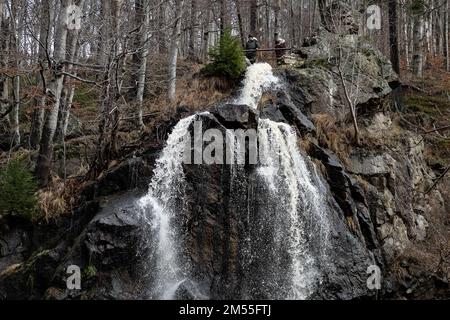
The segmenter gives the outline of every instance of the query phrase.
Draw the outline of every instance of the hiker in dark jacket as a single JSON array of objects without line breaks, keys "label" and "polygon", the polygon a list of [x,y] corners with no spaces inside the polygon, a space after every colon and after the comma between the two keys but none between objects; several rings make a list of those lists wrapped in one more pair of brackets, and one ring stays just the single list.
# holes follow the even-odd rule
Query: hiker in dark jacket
[{"label": "hiker in dark jacket", "polygon": [[259,47],[259,44],[257,39],[251,35],[249,35],[249,38],[246,44],[246,56],[252,64],[256,62],[257,51]]},{"label": "hiker in dark jacket", "polygon": [[283,64],[283,58],[286,52],[286,44],[285,40],[280,37],[278,33],[275,33],[275,54],[277,61],[277,63],[278,65]]}]

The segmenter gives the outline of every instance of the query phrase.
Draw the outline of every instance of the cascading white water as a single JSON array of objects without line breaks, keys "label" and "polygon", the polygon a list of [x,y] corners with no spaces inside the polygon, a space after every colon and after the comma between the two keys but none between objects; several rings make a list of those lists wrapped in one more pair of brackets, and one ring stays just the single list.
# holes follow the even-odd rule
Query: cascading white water
[{"label": "cascading white water", "polygon": [[185,280],[186,272],[180,262],[178,247],[179,245],[175,240],[177,236],[173,223],[174,218],[183,211],[182,202],[184,195],[185,180],[182,165],[184,157],[185,148],[189,134],[188,129],[195,118],[195,114],[179,121],[168,138],[166,146],[161,155],[156,162],[156,165],[147,195],[140,199],[138,203],[145,221],[147,221],[152,231],[157,231],[156,256],[156,275],[151,294],[151,298],[164,299],[173,299],[176,290],[179,284]]},{"label": "cascading white water", "polygon": [[258,168],[258,174],[266,184],[270,201],[276,205],[262,211],[267,215],[268,223],[273,223],[273,216],[278,214],[277,221],[283,221],[283,226],[287,226],[289,230],[275,230],[274,239],[274,247],[287,250],[291,263],[288,269],[290,280],[284,298],[289,299],[305,299],[314,291],[319,275],[315,267],[315,261],[308,248],[308,226],[312,224],[321,226],[320,234],[316,235],[325,243],[328,232],[328,227],[324,212],[320,191],[314,184],[311,174],[297,145],[298,139],[295,131],[291,126],[266,119],[260,119],[258,129],[258,138],[260,146],[260,154],[261,162]]},{"label": "cascading white water", "polygon": [[279,79],[273,75],[272,68],[268,63],[257,63],[248,67],[245,77],[242,90],[240,96],[233,102],[236,104],[244,104],[256,109],[259,102],[264,91],[275,86],[279,83]]},{"label": "cascading white water", "polygon": [[[258,209],[259,222],[251,221],[249,206],[252,200],[248,198],[247,206],[240,207],[248,225],[255,223],[261,224],[245,237],[243,247],[243,259],[242,264],[251,263],[254,256],[259,254],[261,249],[268,251],[267,255],[270,259],[261,263],[260,274],[254,275],[250,269],[247,274],[250,279],[241,279],[244,295],[250,297],[258,297],[282,299],[305,299],[312,293],[319,278],[314,259],[307,243],[311,232],[310,226],[320,226],[319,236],[325,239],[328,232],[321,196],[306,162],[297,145],[297,136],[294,129],[286,124],[260,119],[258,126],[258,139],[261,163],[257,166],[257,175],[264,187],[262,189],[265,194],[254,194],[267,202]],[[149,270],[154,275],[149,297],[159,299],[175,299],[177,290],[182,283],[191,281],[189,274],[190,267],[182,257],[183,238],[176,228],[177,217],[183,216],[186,182],[183,167],[187,139],[190,139],[189,129],[196,115],[178,121],[168,139],[166,146],[156,163],[148,194],[139,200],[141,212],[151,229],[151,233],[156,238],[153,244],[155,248],[154,257],[156,270]],[[257,63],[248,68],[241,95],[233,103],[244,104],[256,109],[264,90],[279,84],[279,79],[273,75],[271,66],[266,63]],[[230,169],[230,184],[229,189],[231,193],[242,194],[238,182],[246,174],[243,166],[232,165]],[[234,135],[230,133],[228,139],[233,141],[232,149],[235,156],[239,149],[235,142]],[[265,230],[265,242],[260,242],[261,230]],[[269,248],[264,245],[268,243],[274,246]]]}]

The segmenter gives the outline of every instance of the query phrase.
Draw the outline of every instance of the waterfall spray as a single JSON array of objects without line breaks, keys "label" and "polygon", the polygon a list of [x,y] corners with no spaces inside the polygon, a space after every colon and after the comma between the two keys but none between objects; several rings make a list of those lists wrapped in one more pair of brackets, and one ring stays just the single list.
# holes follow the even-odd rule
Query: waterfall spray
[{"label": "waterfall spray", "polygon": [[[298,138],[294,129],[289,125],[260,118],[258,126],[258,138],[260,157],[260,162],[256,167],[256,179],[260,186],[257,192],[249,191],[246,205],[239,206],[242,182],[247,176],[244,166],[230,165],[230,197],[246,221],[249,231],[242,236],[242,266],[244,273],[241,283],[243,296],[251,298],[258,297],[278,299],[306,299],[313,293],[320,276],[308,242],[312,232],[319,232],[313,236],[320,236],[325,243],[328,232],[328,223],[325,217],[321,188],[317,188],[318,179],[313,179],[314,172],[307,165],[308,160],[301,153],[297,145]],[[193,115],[179,121],[168,138],[167,143],[157,162],[147,195],[138,201],[144,218],[150,228],[149,236],[153,241],[156,270],[149,271],[155,275],[150,291],[150,298],[171,299],[177,298],[177,290],[184,282],[192,284],[194,280],[190,276],[191,267],[183,255],[184,236],[177,227],[179,220],[187,213],[184,207],[186,182],[183,167],[186,145],[190,138],[189,129],[197,115]],[[279,84],[279,80],[272,74],[271,66],[266,63],[258,63],[248,68],[241,95],[234,103],[245,104],[256,109],[264,90]],[[234,135],[227,133],[227,139],[231,141],[231,151],[236,158],[244,148],[240,148]],[[257,202],[256,215],[251,215],[249,205]],[[254,201],[256,196],[260,201]]]},{"label": "waterfall spray", "polygon": [[273,75],[272,71],[272,67],[267,63],[257,63],[252,65],[247,69],[243,85],[240,96],[233,102],[236,104],[244,104],[256,109],[264,90],[271,88],[279,84],[279,79]]},{"label": "waterfall spray", "polygon": [[[307,229],[311,223],[322,226],[321,236],[325,238],[328,233],[327,229],[327,222],[324,216],[324,208],[319,190],[314,184],[311,174],[302,155],[299,150],[297,144],[298,139],[294,129],[288,125],[261,118],[258,129],[260,148],[265,154],[261,155],[263,160],[258,169],[258,174],[267,186],[269,201],[275,205],[261,209],[269,224],[274,224],[274,249],[281,251],[276,254],[280,256],[284,253],[288,255],[290,263],[287,269],[289,279],[286,283],[287,288],[283,290],[285,297],[274,296],[274,298],[296,299],[305,299],[313,292],[319,276],[315,264],[314,258],[309,250]],[[287,230],[282,229],[287,226]]]},{"label": "waterfall spray", "polygon": [[184,156],[186,141],[189,136],[188,131],[189,127],[195,118],[195,115],[183,119],[175,126],[167,141],[167,144],[157,162],[147,195],[140,199],[138,204],[143,214],[144,219],[149,225],[151,232],[157,232],[156,247],[156,279],[150,294],[152,298],[165,299],[173,299],[176,290],[180,283],[185,279],[186,271],[180,263],[179,250],[179,244],[176,240],[177,236],[177,231],[174,227],[173,221],[183,210],[184,189],[185,185],[183,169],[182,165]]}]

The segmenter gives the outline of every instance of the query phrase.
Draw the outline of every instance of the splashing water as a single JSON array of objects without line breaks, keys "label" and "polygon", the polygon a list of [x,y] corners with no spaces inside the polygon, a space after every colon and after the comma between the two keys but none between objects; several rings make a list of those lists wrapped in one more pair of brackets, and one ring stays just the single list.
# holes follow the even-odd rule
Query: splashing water
[{"label": "splashing water", "polygon": [[183,210],[183,202],[185,184],[183,168],[182,166],[187,139],[189,139],[189,127],[195,118],[195,115],[180,120],[168,137],[167,144],[157,162],[147,195],[140,199],[138,203],[144,219],[148,224],[153,232],[157,231],[156,250],[156,279],[150,294],[152,298],[163,299],[173,299],[176,289],[183,281],[186,275],[186,271],[182,267],[178,253],[179,245],[175,240],[177,236],[173,223],[176,215],[180,214]]},{"label": "splashing water", "polygon": [[[289,256],[290,264],[287,269],[289,279],[281,291],[283,296],[272,296],[272,298],[295,299],[305,299],[314,291],[319,275],[315,267],[315,260],[309,251],[308,242],[308,228],[314,225],[321,228],[320,233],[314,236],[320,236],[325,244],[328,231],[328,224],[324,214],[325,208],[322,203],[320,190],[315,186],[310,172],[303,157],[298,148],[297,143],[298,139],[294,129],[289,125],[265,119],[260,119],[258,127],[258,136],[263,160],[257,170],[259,175],[267,186],[269,202],[274,204],[262,210],[268,224],[274,224],[274,241],[273,246],[277,256],[282,256],[284,252]],[[283,266],[278,266],[281,272]],[[287,227],[287,232],[282,228]]]},{"label": "splashing water", "polygon": [[248,67],[245,77],[242,90],[240,96],[233,102],[236,104],[244,104],[256,109],[259,102],[264,91],[279,84],[279,79],[273,75],[272,68],[268,63],[256,63]]},{"label": "splashing water", "polygon": [[[243,288],[243,295],[251,298],[256,297],[279,299],[306,299],[313,293],[320,276],[308,242],[311,235],[322,237],[325,244],[328,231],[328,223],[325,217],[320,188],[317,181],[297,145],[298,138],[294,129],[286,124],[260,119],[258,126],[258,138],[260,154],[260,163],[256,169],[256,175],[263,193],[255,194],[247,199],[247,204],[239,207],[252,231],[245,235],[244,254],[242,263],[245,270],[245,264],[259,259],[261,267],[256,274],[252,268],[240,280]],[[150,228],[150,238],[155,239],[148,245],[154,247],[155,268],[148,272],[155,275],[149,294],[151,298],[162,299],[177,299],[177,289],[185,284],[194,284],[189,275],[190,266],[182,256],[183,236],[178,230],[177,222],[185,212],[184,204],[186,183],[183,168],[183,161],[186,150],[186,143],[190,138],[189,129],[197,115],[193,115],[179,121],[168,138],[167,143],[157,162],[147,195],[140,199],[138,203],[142,215]],[[264,90],[279,84],[279,79],[273,75],[271,66],[266,63],[257,63],[248,68],[241,95],[234,103],[247,105],[256,109]],[[246,174],[245,169],[235,165],[230,168],[231,175],[229,188],[232,193],[241,194],[239,187]],[[256,218],[253,222],[249,207],[255,197],[261,198]],[[234,143],[231,147],[236,158],[239,147]],[[231,133],[228,139],[235,142],[234,137]],[[203,297],[200,293],[193,296]],[[260,240],[264,236],[266,242]],[[267,232],[262,236],[261,231]]]}]

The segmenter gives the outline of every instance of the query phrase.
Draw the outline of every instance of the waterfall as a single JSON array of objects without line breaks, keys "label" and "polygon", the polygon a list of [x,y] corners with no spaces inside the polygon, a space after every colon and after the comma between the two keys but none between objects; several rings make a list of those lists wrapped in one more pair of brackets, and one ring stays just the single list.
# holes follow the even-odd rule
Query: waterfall
[{"label": "waterfall", "polygon": [[[240,281],[243,298],[306,299],[313,293],[316,285],[320,280],[320,275],[311,245],[311,237],[319,238],[325,244],[327,240],[328,228],[322,194],[324,190],[316,176],[311,163],[299,150],[297,134],[291,126],[261,118],[258,124],[258,137],[260,162],[254,169],[256,185],[249,184],[249,191],[242,190],[242,181],[248,179],[248,172],[240,165],[230,165],[230,200],[248,227],[247,234],[241,235],[241,252],[243,277]],[[191,267],[183,255],[183,235],[178,230],[177,225],[187,213],[184,207],[186,182],[183,167],[187,139],[190,139],[189,129],[197,115],[193,115],[179,121],[168,138],[166,145],[157,161],[148,192],[138,203],[141,213],[149,227],[149,238],[154,239],[148,245],[154,247],[152,258],[155,266],[148,271],[154,275],[149,294],[150,298],[163,299],[177,299],[177,290],[183,284],[196,287],[189,274]],[[256,109],[263,92],[273,86],[278,85],[279,81],[272,73],[271,65],[264,63],[257,63],[248,68],[240,97],[233,102],[239,104],[246,104]],[[235,156],[239,149],[234,136],[231,132],[227,138],[233,142],[231,147]],[[245,205],[240,205],[241,194],[250,194]],[[255,203],[255,208],[250,208],[251,204]],[[199,293],[196,297],[204,297]]]},{"label": "waterfall", "polygon": [[275,86],[279,83],[279,79],[273,75],[272,71],[272,67],[267,63],[257,63],[248,67],[246,73],[244,80],[243,87],[240,96],[232,103],[239,104],[244,104],[256,109],[264,90],[268,89]]},{"label": "waterfall", "polygon": [[[256,172],[266,187],[267,205],[260,209],[260,215],[264,216],[263,223],[267,224],[268,229],[272,226],[274,257],[287,256],[288,266],[283,266],[281,262],[276,267],[279,273],[285,270],[287,279],[281,285],[278,278],[273,280],[278,288],[268,288],[272,298],[293,299],[304,299],[309,297],[314,291],[316,283],[320,280],[313,256],[308,244],[312,229],[320,228],[314,237],[321,237],[324,244],[327,242],[328,224],[325,218],[325,209],[320,189],[315,186],[316,181],[297,145],[298,139],[296,132],[291,126],[265,119],[260,119],[258,129],[258,136],[261,162]],[[270,277],[274,274],[272,270],[266,277]]]},{"label": "waterfall", "polygon": [[173,299],[177,287],[185,280],[186,272],[183,267],[179,255],[179,243],[174,240],[178,237],[174,223],[175,218],[183,211],[183,202],[185,182],[182,164],[183,162],[186,141],[189,137],[188,131],[189,127],[195,118],[195,115],[180,120],[168,138],[166,145],[156,163],[148,193],[144,197],[139,200],[138,204],[141,209],[142,215],[144,219],[148,224],[152,232],[157,232],[157,236],[156,243],[152,244],[157,247],[155,251],[156,269],[155,282],[150,294],[151,298],[164,299]]}]

